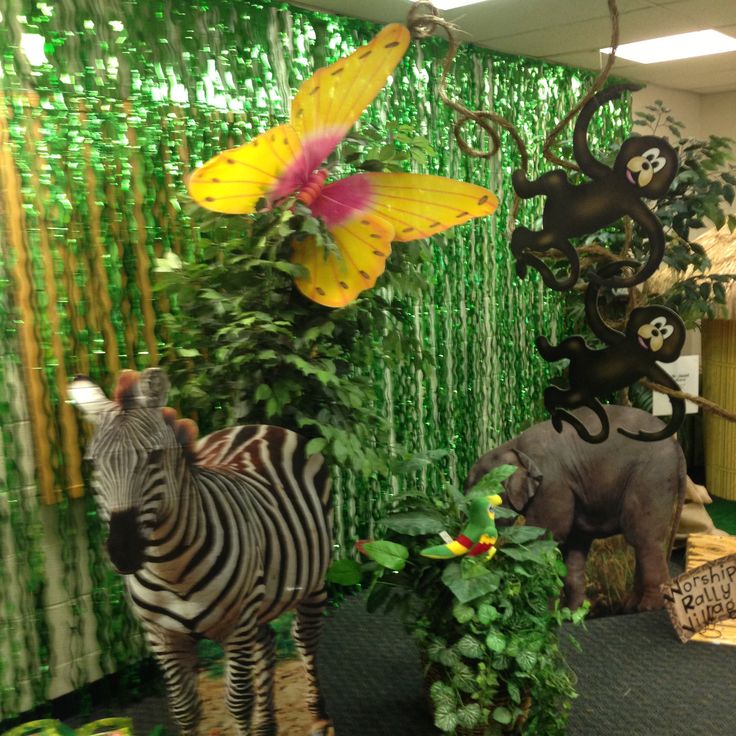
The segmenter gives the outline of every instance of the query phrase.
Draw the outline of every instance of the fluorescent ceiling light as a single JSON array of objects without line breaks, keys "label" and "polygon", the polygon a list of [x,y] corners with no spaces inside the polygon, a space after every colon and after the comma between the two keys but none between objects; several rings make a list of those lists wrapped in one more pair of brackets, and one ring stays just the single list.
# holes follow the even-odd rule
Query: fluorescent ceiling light
[{"label": "fluorescent ceiling light", "polygon": [[433,5],[440,10],[449,10],[457,8],[480,3],[486,0],[434,0]]},{"label": "fluorescent ceiling light", "polygon": [[[616,56],[644,64],[655,63],[722,53],[736,50],[736,39],[714,30],[705,30],[662,37],[649,40],[625,44],[618,46]],[[611,54],[611,47],[601,49],[602,53]]]}]

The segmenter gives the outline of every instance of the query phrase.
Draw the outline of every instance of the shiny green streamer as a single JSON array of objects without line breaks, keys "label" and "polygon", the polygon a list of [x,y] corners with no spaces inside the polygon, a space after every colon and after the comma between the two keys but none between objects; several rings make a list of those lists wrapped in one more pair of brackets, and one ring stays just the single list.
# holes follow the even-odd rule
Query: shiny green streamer
[{"label": "shiny green streamer", "polygon": [[[110,389],[112,366],[144,368],[153,361],[149,330],[158,349],[164,343],[157,318],[169,309],[165,294],[149,304],[144,293],[154,259],[173,251],[190,260],[198,237],[196,225],[184,211],[184,174],[225,147],[236,145],[288,117],[288,103],[297,86],[316,69],[351,51],[376,33],[373,24],[298,10],[275,4],[221,0],[185,3],[157,0],[0,0],[0,86],[8,108],[10,145],[21,178],[38,341],[45,357],[41,369],[52,402],[59,400],[53,339],[61,337],[66,374],[83,371]],[[438,152],[425,170],[486,185],[501,195],[501,205],[495,217],[458,228],[432,240],[433,261],[424,267],[432,289],[402,307],[401,330],[420,345],[392,375],[381,364],[382,334],[366,334],[360,353],[374,358],[355,364],[355,373],[375,378],[377,407],[392,420],[391,439],[415,451],[449,447],[453,454],[415,478],[362,480],[336,470],[338,538],[344,547],[372,526],[396,492],[415,486],[434,493],[446,482],[459,483],[476,456],[543,416],[541,394],[549,372],[532,347],[536,333],[561,338],[559,296],[544,289],[535,274],[522,282],[515,277],[507,245],[506,221],[511,201],[510,175],[520,159],[504,135],[502,154],[489,162],[465,157],[450,138],[454,113],[440,104],[435,93],[446,45],[436,38],[411,47],[392,81],[363,117],[382,131],[390,121],[411,123],[430,139]],[[582,94],[591,74],[465,46],[455,58],[448,92],[476,109],[491,108],[513,121],[529,146],[534,176],[544,136]],[[48,625],[43,605],[42,541],[35,503],[29,499],[17,469],[23,451],[13,431],[16,417],[0,380],[0,426],[3,438],[3,493],[9,512],[0,515],[0,532],[16,550],[31,550],[16,558],[27,624],[21,632],[11,624],[17,613],[10,595],[0,590],[0,629],[13,654],[0,668],[5,683],[20,681],[26,654],[32,650],[34,702],[43,702],[49,679]],[[76,533],[86,536],[97,637],[102,649],[102,671],[109,672],[141,656],[136,627],[124,603],[120,578],[111,573],[101,553],[103,534],[89,498],[57,505],[58,531],[64,541],[64,584],[71,597],[81,592],[75,574],[81,558],[71,540]],[[628,130],[628,108],[624,103],[595,122],[590,138],[604,149]],[[18,355],[11,322],[1,315],[1,353]],[[69,623],[72,652],[78,653],[85,625],[78,607]],[[2,718],[18,708],[18,693],[5,685],[0,694]],[[64,460],[59,447],[53,448],[53,464],[59,488],[65,487]],[[523,205],[520,219],[529,226],[540,213],[538,200]],[[7,274],[0,274],[0,299],[12,297]],[[50,275],[42,243],[44,227],[54,263]],[[57,438],[64,430],[55,412],[48,424]],[[51,303],[45,286],[50,277],[56,286],[56,303]],[[0,226],[0,246],[5,263],[10,250]],[[470,145],[484,146],[477,132],[468,131]],[[49,315],[55,310],[59,335]]]},{"label": "shiny green streamer", "polygon": [[44,702],[50,680],[50,635],[44,609],[44,598],[46,583],[43,566],[42,537],[37,501],[28,477],[21,465],[28,467],[31,451],[28,432],[24,431],[29,421],[19,400],[25,393],[19,383],[20,369],[7,297],[9,284],[0,258],[0,330],[0,457],[4,463],[0,471],[0,572],[3,582],[0,593],[0,630],[5,653],[0,659],[0,712],[4,716],[15,715],[21,706]]}]

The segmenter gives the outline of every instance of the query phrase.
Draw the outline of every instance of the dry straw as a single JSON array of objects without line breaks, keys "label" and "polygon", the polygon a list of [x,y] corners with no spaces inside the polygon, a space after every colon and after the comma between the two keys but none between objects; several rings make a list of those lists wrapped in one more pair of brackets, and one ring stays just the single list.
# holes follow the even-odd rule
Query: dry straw
[{"label": "dry straw", "polygon": [[[702,246],[712,264],[710,268],[703,272],[697,271],[691,266],[685,271],[678,271],[666,265],[661,266],[658,270],[646,283],[645,291],[649,294],[663,294],[673,287],[677,282],[693,277],[707,279],[710,274],[736,274],[736,233],[730,233],[729,228],[725,226],[719,230],[713,228],[697,238],[695,242]],[[726,285],[726,303],[719,318],[732,320],[736,318],[736,280]]]}]

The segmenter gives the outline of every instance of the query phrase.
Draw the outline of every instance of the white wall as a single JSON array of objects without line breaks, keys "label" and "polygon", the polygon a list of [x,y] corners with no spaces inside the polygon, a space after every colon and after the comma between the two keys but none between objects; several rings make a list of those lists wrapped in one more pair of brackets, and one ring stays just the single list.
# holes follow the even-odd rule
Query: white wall
[{"label": "white wall", "polygon": [[701,95],[701,137],[712,134],[736,139],[736,92]]},{"label": "white wall", "polygon": [[[652,105],[656,100],[661,100],[665,106],[671,109],[673,117],[685,126],[684,134],[694,137],[700,137],[702,112],[701,111],[701,95],[650,85],[639,91],[634,93],[632,97],[632,105],[634,113],[644,110],[647,105]],[[661,131],[662,135],[667,135],[666,131]]]},{"label": "white wall", "polygon": [[635,112],[659,99],[671,109],[674,117],[685,125],[685,134],[692,137],[705,138],[711,134],[730,137],[736,139],[736,92],[732,92],[704,95],[651,85],[633,94],[633,108]]}]

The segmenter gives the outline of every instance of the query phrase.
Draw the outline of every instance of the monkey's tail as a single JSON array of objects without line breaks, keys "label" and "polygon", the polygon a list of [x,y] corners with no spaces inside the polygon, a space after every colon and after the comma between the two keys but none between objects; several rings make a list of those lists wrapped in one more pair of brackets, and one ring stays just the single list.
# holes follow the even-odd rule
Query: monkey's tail
[{"label": "monkey's tail", "polygon": [[596,110],[608,102],[619,97],[626,91],[638,91],[643,86],[632,83],[624,83],[605,88],[596,94],[584,105],[579,114],[575,126],[575,134],[580,135],[587,136],[587,132],[588,126]]}]

